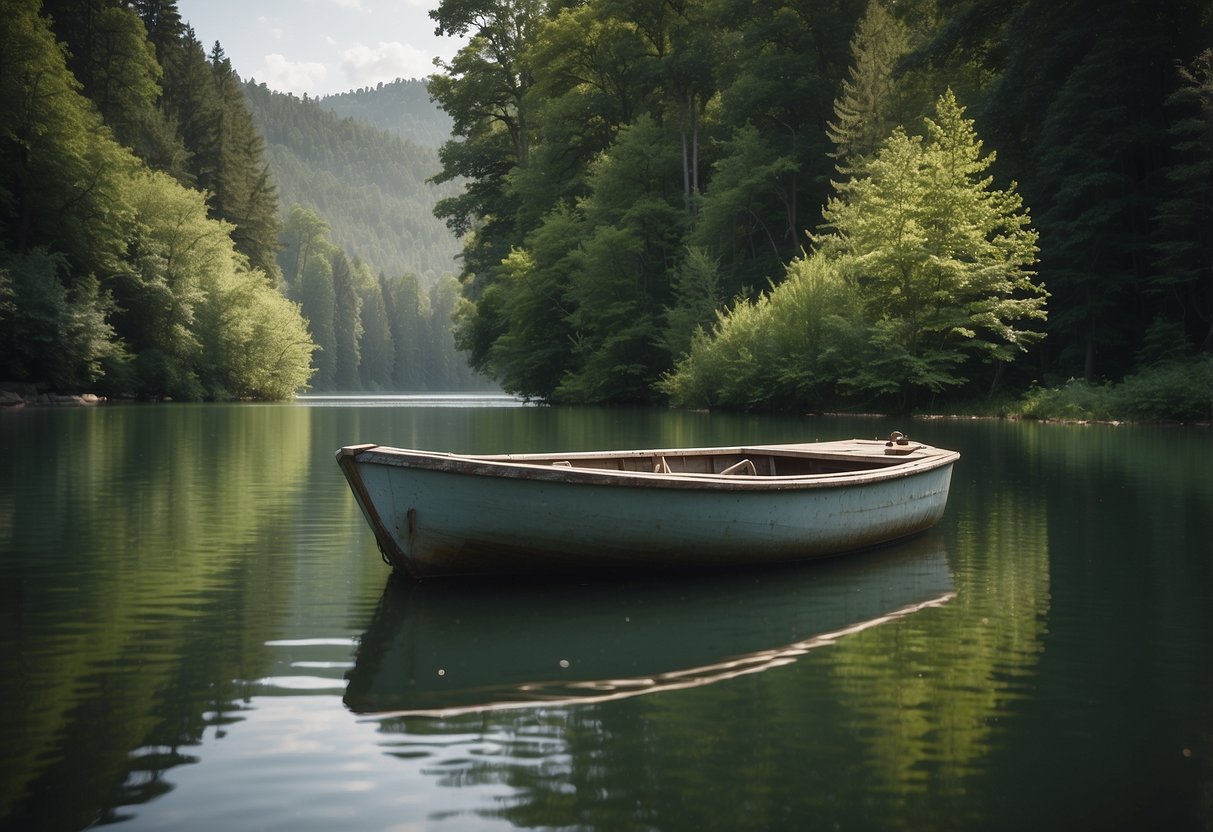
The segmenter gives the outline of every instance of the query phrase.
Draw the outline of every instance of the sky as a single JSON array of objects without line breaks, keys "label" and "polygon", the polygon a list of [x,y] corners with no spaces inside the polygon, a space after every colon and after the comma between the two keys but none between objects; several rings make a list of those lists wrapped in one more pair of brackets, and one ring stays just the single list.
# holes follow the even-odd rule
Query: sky
[{"label": "sky", "polygon": [[237,73],[245,80],[253,78],[280,92],[314,96],[337,93],[403,78],[422,78],[434,73],[433,58],[450,59],[462,43],[454,38],[437,38],[428,12],[439,0],[176,0],[182,19],[191,25],[207,53],[218,39]]}]

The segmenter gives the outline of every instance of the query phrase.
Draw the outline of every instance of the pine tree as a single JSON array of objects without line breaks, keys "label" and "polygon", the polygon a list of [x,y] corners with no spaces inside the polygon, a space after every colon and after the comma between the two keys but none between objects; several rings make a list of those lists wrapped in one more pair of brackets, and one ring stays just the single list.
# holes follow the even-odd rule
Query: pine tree
[{"label": "pine tree", "polygon": [[130,147],[136,146],[146,123],[156,116],[155,103],[160,94],[161,69],[140,17],[131,9],[119,4],[117,0],[43,0],[43,12],[50,15],[58,39],[67,44],[69,51],[69,68],[82,85],[84,94],[91,99],[118,140]]},{"label": "pine tree", "polygon": [[887,12],[880,0],[870,0],[865,14],[859,23],[850,45],[852,61],[848,77],[842,80],[842,95],[834,103],[835,120],[827,125],[827,134],[836,147],[832,155],[837,159],[840,173],[851,173],[872,157],[880,145],[902,121],[904,114],[903,97],[896,73],[898,61],[910,51],[910,37],[907,27]]},{"label": "pine tree", "polygon": [[426,328],[422,294],[416,275],[407,274],[399,277],[381,279],[384,302],[392,339],[393,353],[391,388],[401,392],[425,390],[425,367],[428,361],[423,333]]},{"label": "pine tree", "polygon": [[337,390],[358,390],[361,385],[358,371],[360,360],[360,345],[363,333],[361,319],[361,300],[357,291],[353,267],[344,252],[338,250],[332,261],[332,273],[335,376],[334,383]]},{"label": "pine tree", "polygon": [[361,321],[363,332],[360,348],[360,359],[359,372],[362,388],[368,390],[383,390],[391,387],[395,354],[385,301],[382,291],[382,280],[371,278],[368,271],[359,289],[361,300]]},{"label": "pine tree", "polygon": [[334,322],[334,299],[331,264],[326,258],[318,257],[311,260],[300,278],[298,294],[302,315],[307,322],[308,330],[318,349],[312,360],[316,371],[311,383],[315,389],[329,391],[336,389],[336,361],[337,349]]},{"label": "pine tree", "polygon": [[900,408],[909,410],[918,391],[937,392],[964,382],[957,370],[969,355],[985,361],[1009,361],[1043,336],[1023,325],[1044,318],[1044,288],[1033,281],[1037,237],[1013,183],[1007,191],[994,188],[987,173],[995,154],[981,155],[982,144],[950,90],[937,101],[935,119],[925,119],[928,137],[909,136],[899,127],[830,202],[824,214],[826,233],[813,237],[823,253],[841,259],[858,286],[871,327],[872,355],[856,370],[853,385],[877,394],[897,394]]},{"label": "pine tree", "polygon": [[210,203],[214,215],[236,225],[233,237],[238,249],[248,257],[252,265],[265,273],[273,285],[278,277],[276,258],[280,225],[277,216],[277,196],[265,154],[264,142],[244,101],[242,85],[217,41],[211,53],[210,62],[217,103],[217,142],[213,149],[214,176],[208,182],[199,181],[210,190]]},{"label": "pine tree", "polygon": [[1167,104],[1173,116],[1168,132],[1171,140],[1169,163],[1164,172],[1168,187],[1166,197],[1158,203],[1155,219],[1158,227],[1153,250],[1157,257],[1149,291],[1163,297],[1164,313],[1179,325],[1181,333],[1193,337],[1204,351],[1213,351],[1213,232],[1213,128],[1213,50],[1206,50],[1189,65],[1178,66],[1179,88],[1168,97]]}]

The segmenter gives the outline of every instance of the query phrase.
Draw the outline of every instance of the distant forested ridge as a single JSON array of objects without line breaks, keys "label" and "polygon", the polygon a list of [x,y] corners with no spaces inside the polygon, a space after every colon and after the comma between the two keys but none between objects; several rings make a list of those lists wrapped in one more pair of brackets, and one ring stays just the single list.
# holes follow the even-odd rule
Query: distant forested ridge
[{"label": "distant forested ridge", "polygon": [[[439,168],[436,151],[349,117],[341,117],[320,106],[317,100],[279,93],[250,81],[243,88],[254,119],[265,137],[269,159],[285,210],[278,259],[285,295],[300,304],[317,349],[311,387],[318,391],[455,391],[492,387],[456,350],[452,320],[460,294],[454,276],[459,243],[432,211],[435,200],[457,192],[454,185],[435,186],[427,181]],[[441,123],[428,103],[428,119]]]},{"label": "distant forested ridge", "polygon": [[[456,270],[457,240],[431,210],[436,201],[456,193],[453,185],[435,186],[426,181],[440,170],[435,144],[423,145],[402,138],[363,121],[337,115],[314,100],[272,91],[250,81],[243,87],[252,115],[264,138],[282,206],[300,205],[315,211],[330,225],[333,242],[367,262],[374,269],[393,274],[415,273],[427,287]],[[342,99],[362,101],[367,93]]]},{"label": "distant forested ridge", "polygon": [[452,321],[459,298],[459,285],[450,273],[427,286],[412,272],[377,273],[364,261],[331,242],[329,225],[310,209],[295,204],[290,210],[283,228],[283,248],[279,255],[286,295],[300,304],[318,349],[313,361],[315,372],[311,386],[318,391],[449,391],[482,390],[494,386],[460,358],[455,346]]},{"label": "distant forested ridge", "polygon": [[474,362],[516,392],[557,401],[674,401],[744,407],[908,407],[941,396],[969,397],[1069,378],[1111,379],[1213,347],[1213,4],[1206,0],[1021,0],[778,2],[638,0],[488,0],[471,13],[464,0],[442,0],[431,14],[441,32],[469,38],[466,45],[428,84],[453,121],[454,138],[441,148],[442,181],[468,183],[435,209],[464,240],[459,341]]},{"label": "distant forested ridge", "polygon": [[435,150],[450,138],[452,125],[451,118],[431,101],[427,81],[420,79],[397,79],[392,82],[315,99],[323,109],[329,110],[341,117],[367,123],[394,134],[410,143]]},{"label": "distant forested ridge", "polygon": [[[55,391],[93,390],[107,395],[187,399],[284,398],[303,388],[433,390],[485,386],[455,353],[451,319],[459,297],[448,268],[453,250],[449,233],[427,212],[436,191],[423,181],[435,168],[433,151],[241,82],[219,44],[205,50],[170,0],[0,0],[0,380]],[[268,151],[248,101],[264,102],[283,131],[300,135],[303,148],[276,144]],[[352,216],[350,237],[334,243],[329,216]],[[280,198],[298,184],[309,196],[280,213]],[[323,217],[305,206],[314,204],[330,213]]]}]

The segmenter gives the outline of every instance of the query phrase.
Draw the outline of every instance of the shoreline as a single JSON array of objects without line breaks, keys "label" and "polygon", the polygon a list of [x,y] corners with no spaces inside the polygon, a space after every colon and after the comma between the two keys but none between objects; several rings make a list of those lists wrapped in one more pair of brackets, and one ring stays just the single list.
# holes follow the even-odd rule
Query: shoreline
[{"label": "shoreline", "polygon": [[32,394],[16,392],[8,389],[0,389],[0,408],[20,408],[28,406],[77,406],[90,407],[107,402],[107,398],[92,393],[72,394],[35,393]]},{"label": "shoreline", "polygon": [[[945,421],[1004,420],[1014,422],[1036,422],[1040,424],[1065,425],[1104,425],[1113,427],[1155,425],[1207,428],[1213,426],[1213,421],[1175,421],[1163,420],[1035,418],[1015,415],[995,414],[909,414],[909,420]],[[39,392],[30,385],[11,384],[0,384],[0,409],[32,407],[92,407],[110,402],[107,397],[91,393],[62,394]],[[863,413],[829,412],[818,414],[825,416],[850,417],[893,418],[896,414],[867,412]],[[171,399],[160,399],[159,402],[171,402]],[[117,399],[121,402],[132,401],[127,399]]]}]

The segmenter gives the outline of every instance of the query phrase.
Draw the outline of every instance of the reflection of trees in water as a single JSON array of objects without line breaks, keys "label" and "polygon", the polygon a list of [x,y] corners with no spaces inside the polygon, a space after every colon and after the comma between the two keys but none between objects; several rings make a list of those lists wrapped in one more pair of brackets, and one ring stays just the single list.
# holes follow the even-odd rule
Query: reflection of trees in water
[{"label": "reflection of trees in water", "polygon": [[206,730],[236,720],[249,686],[237,680],[257,678],[276,619],[267,612],[283,603],[282,563],[259,555],[272,550],[264,534],[279,535],[309,467],[307,415],[281,408],[165,406],[31,414],[13,465],[16,471],[52,471],[5,495],[15,520],[7,547],[16,552],[44,552],[44,561],[23,560],[4,567],[5,603],[0,608],[3,654],[15,658],[15,670],[0,675],[0,701],[7,703],[0,727],[6,754],[0,785],[0,816],[37,818],[49,827],[80,827],[100,815],[115,820],[111,807],[146,801],[171,788],[162,777],[167,768],[193,760],[185,748],[198,743]]},{"label": "reflection of trees in water", "polygon": [[[419,765],[444,786],[506,786],[508,795],[489,808],[474,809],[524,827],[573,825],[600,828],[783,828],[793,819],[830,811],[828,794],[845,804],[871,784],[870,776],[852,778],[842,761],[864,759],[863,739],[855,736],[849,696],[836,690],[835,670],[844,653],[862,665],[895,675],[885,643],[865,638],[876,631],[901,631],[917,619],[934,620],[937,609],[955,603],[945,555],[937,538],[926,537],[906,545],[932,544],[935,552],[889,563],[894,552],[862,554],[851,561],[861,572],[847,581],[831,581],[831,575],[846,575],[847,563],[818,564],[799,575],[805,585],[799,594],[778,590],[752,597],[734,587],[734,602],[700,606],[707,615],[697,623],[679,621],[676,612],[687,598],[670,598],[670,610],[655,606],[654,616],[671,624],[666,640],[677,645],[685,623],[707,642],[730,640],[730,624],[750,606],[771,612],[770,633],[789,639],[781,652],[787,660],[768,663],[761,672],[724,677],[711,683],[589,705],[546,704],[520,710],[490,710],[444,718],[405,716],[383,720],[384,751]],[[802,625],[814,608],[834,606],[836,613],[817,619],[811,636]],[[860,593],[876,598],[859,616],[849,600]],[[354,696],[365,657],[361,654],[346,697]],[[763,580],[787,583],[793,573],[769,571]],[[378,637],[373,631],[364,635],[362,650],[372,647]],[[570,618],[556,615],[552,627],[570,626]]]},{"label": "reflection of trees in water", "polygon": [[[909,829],[930,809],[914,798],[929,795],[932,802],[965,795],[966,781],[982,772],[1000,719],[1027,691],[1041,655],[1049,605],[1049,549],[1043,497],[1008,489],[981,501],[981,518],[961,516],[948,547],[956,581],[957,599],[929,616],[906,620],[903,627],[860,633],[854,641],[840,646],[831,673],[832,683],[848,714],[844,719],[865,746],[865,777],[870,787],[890,796]],[[870,656],[887,656],[885,661],[871,662]]]}]

